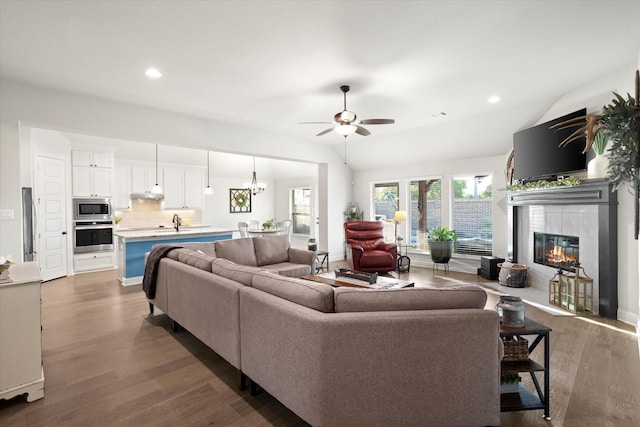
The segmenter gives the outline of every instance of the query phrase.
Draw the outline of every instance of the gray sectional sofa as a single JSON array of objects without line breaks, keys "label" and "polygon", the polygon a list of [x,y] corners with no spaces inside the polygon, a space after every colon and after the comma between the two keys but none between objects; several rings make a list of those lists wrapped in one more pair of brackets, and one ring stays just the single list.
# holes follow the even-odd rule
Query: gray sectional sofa
[{"label": "gray sectional sofa", "polygon": [[254,383],[259,385],[306,421],[315,426],[496,425],[500,423],[499,375],[502,346],[499,336],[499,319],[494,310],[485,310],[486,294],[480,287],[471,285],[448,288],[415,288],[380,290],[338,288],[297,278],[314,270],[315,253],[290,248],[278,236],[228,240],[211,243],[189,244],[187,248],[173,250],[159,262],[155,297],[149,301],[223,357]]}]

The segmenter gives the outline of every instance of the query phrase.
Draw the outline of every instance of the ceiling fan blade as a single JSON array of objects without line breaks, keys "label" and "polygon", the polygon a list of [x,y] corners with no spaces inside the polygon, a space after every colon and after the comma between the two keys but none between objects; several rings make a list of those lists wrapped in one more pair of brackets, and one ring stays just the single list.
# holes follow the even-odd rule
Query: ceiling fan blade
[{"label": "ceiling fan blade", "polygon": [[356,128],[356,133],[363,136],[367,136],[371,134],[368,130],[360,126],[356,125],[355,125],[357,129]]},{"label": "ceiling fan blade", "polygon": [[300,122],[297,124],[333,124],[330,122],[323,121],[321,122]]},{"label": "ceiling fan blade", "polygon": [[330,128],[329,128],[317,134],[316,136],[321,136],[330,132],[334,130],[334,128],[332,127]]},{"label": "ceiling fan blade", "polygon": [[389,124],[391,124],[395,123],[395,119],[364,119],[366,120],[361,120],[359,123],[367,125]]}]

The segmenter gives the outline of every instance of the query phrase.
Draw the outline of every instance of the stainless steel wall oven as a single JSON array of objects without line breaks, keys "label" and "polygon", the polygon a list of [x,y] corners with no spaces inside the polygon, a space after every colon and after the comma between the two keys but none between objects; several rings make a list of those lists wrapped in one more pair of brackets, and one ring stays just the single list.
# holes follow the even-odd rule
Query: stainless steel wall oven
[{"label": "stainless steel wall oven", "polygon": [[98,198],[73,198],[74,225],[73,235],[74,253],[80,253],[110,251],[114,251],[114,244],[113,231],[114,227],[113,220],[111,203],[110,199]]},{"label": "stainless steel wall oven", "polygon": [[74,221],[74,234],[73,238],[74,244],[74,253],[80,253],[104,251],[114,251],[113,234],[113,221]]}]

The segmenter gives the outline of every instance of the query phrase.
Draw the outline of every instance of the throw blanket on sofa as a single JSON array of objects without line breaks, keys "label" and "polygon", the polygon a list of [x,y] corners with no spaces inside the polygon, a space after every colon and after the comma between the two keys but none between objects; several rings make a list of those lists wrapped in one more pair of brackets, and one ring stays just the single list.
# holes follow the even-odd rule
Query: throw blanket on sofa
[{"label": "throw blanket on sofa", "polygon": [[146,261],[143,279],[142,287],[148,299],[155,299],[156,283],[158,266],[161,259],[167,255],[171,250],[180,248],[182,247],[168,244],[158,244],[153,246]]}]

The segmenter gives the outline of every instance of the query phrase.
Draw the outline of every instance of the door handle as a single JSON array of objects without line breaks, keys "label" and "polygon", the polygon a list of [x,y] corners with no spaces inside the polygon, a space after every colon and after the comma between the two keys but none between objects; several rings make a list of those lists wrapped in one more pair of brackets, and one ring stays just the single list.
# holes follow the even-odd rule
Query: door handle
[{"label": "door handle", "polygon": [[62,235],[66,235],[67,233],[68,232],[64,231],[63,230]]}]

